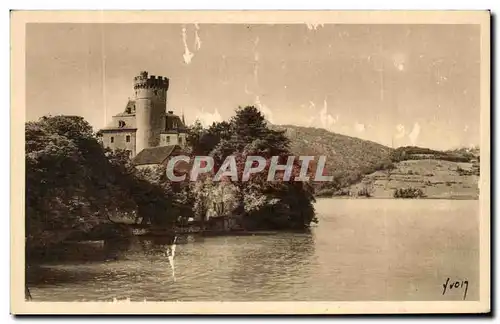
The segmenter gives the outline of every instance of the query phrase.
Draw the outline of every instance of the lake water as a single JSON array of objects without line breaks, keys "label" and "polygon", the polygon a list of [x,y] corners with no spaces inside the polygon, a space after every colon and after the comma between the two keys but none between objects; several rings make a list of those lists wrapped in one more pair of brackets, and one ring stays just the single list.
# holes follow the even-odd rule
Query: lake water
[{"label": "lake water", "polygon": [[175,280],[167,257],[161,253],[144,253],[149,249],[136,243],[115,261],[100,262],[48,264],[38,268],[29,281],[33,301],[87,301],[121,299],[157,301],[285,301],[427,300],[463,300],[464,288],[447,291],[443,296],[443,285],[447,279],[469,281],[466,300],[477,300],[479,295],[479,201],[429,200],[321,199],[315,204],[320,223],[308,233],[282,233],[274,235],[192,238],[192,242],[177,245],[175,256]]}]

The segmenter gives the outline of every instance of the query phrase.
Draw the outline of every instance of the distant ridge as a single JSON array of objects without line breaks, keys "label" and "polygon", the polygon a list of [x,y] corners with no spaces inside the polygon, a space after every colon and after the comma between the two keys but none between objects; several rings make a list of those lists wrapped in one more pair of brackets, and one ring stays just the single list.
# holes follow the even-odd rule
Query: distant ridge
[{"label": "distant ridge", "polygon": [[318,184],[320,187],[325,186],[331,187],[333,185],[338,188],[346,186],[361,179],[362,175],[373,172],[390,164],[390,160],[393,149],[378,143],[335,133],[320,128],[306,127],[290,125],[269,125],[274,129],[284,130],[291,141],[291,150],[297,155],[301,155],[326,156],[326,174],[335,176],[335,184]]}]

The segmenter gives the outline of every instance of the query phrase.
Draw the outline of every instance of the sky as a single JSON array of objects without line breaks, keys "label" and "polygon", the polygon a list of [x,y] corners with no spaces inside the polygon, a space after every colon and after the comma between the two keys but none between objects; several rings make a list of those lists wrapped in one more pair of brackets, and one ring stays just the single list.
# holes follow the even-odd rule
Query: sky
[{"label": "sky", "polygon": [[133,78],[142,70],[148,71],[150,75],[165,76],[170,79],[167,109],[184,115],[188,124],[197,119],[206,125],[230,118],[238,106],[256,105],[271,123],[318,127],[334,132],[377,142],[392,147],[411,145],[440,149],[480,145],[480,25],[345,25],[269,24],[250,25],[242,24],[100,24],[39,23],[26,25],[26,115],[28,120],[35,120],[44,115],[81,115],[97,130],[110,122],[112,115],[123,111],[129,97],[133,97]]}]

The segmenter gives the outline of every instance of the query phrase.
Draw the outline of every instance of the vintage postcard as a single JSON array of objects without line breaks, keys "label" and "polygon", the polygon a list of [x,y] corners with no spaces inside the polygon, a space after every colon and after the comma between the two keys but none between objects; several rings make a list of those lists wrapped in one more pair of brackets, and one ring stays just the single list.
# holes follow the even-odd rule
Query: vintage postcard
[{"label": "vintage postcard", "polygon": [[490,17],[489,11],[258,11],[149,11],[13,11],[11,15],[12,144],[11,313],[21,314],[317,314],[486,313],[490,311]]}]

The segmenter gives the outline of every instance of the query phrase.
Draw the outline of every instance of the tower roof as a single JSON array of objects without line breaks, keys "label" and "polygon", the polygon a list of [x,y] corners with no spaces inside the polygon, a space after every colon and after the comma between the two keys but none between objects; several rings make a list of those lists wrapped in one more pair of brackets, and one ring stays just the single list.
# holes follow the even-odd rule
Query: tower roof
[{"label": "tower roof", "polygon": [[128,116],[135,115],[136,110],[135,105],[135,101],[130,99],[129,99],[125,108],[123,112],[117,114],[114,116]]},{"label": "tower roof", "polygon": [[132,161],[132,164],[136,166],[138,165],[153,164],[162,164],[166,159],[170,157],[174,150],[181,148],[177,145],[170,145],[168,146],[163,146],[148,148],[143,149]]},{"label": "tower roof", "polygon": [[167,111],[166,115],[165,116],[165,126],[164,130],[165,132],[174,131],[184,131],[187,129],[186,126],[182,120],[179,116],[173,113],[173,111]]}]

